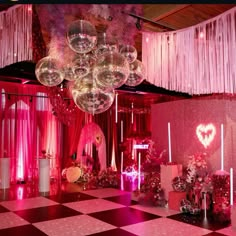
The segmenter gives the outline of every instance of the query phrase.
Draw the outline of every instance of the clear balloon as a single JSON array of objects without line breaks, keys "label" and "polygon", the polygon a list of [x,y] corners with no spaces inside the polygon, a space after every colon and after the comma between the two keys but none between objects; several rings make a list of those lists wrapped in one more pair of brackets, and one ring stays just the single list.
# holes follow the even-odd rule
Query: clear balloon
[{"label": "clear balloon", "polygon": [[39,82],[45,86],[46,86],[50,87],[59,85],[64,79],[64,74],[59,61],[55,59],[48,56],[49,57],[45,57],[38,61],[37,65],[36,63],[35,73],[37,78]]},{"label": "clear balloon", "polygon": [[125,45],[120,49],[120,53],[126,58],[129,63],[130,63],[134,62],[137,58],[137,52],[136,48],[131,45]]},{"label": "clear balloon", "polygon": [[129,76],[125,83],[126,85],[131,86],[136,86],[142,83],[142,82],[145,78],[146,77],[146,73],[145,68],[142,62],[138,60],[135,60],[134,62],[130,64],[130,71]]},{"label": "clear balloon", "polygon": [[97,43],[97,47],[95,51],[95,52],[98,57],[103,54],[110,51],[117,52],[118,52],[117,40],[114,38],[109,36],[105,33],[100,33],[99,35],[98,33]]},{"label": "clear balloon", "polygon": [[119,87],[125,83],[128,77],[129,73],[129,64],[125,58],[119,53],[115,52],[107,52],[97,59],[97,62],[93,70],[93,75],[96,80],[98,84],[104,87],[109,87],[114,89]]},{"label": "clear balloon", "polygon": [[74,51],[78,53],[87,53],[91,51],[95,46],[97,42],[97,33],[95,27],[88,21],[82,20],[78,20],[71,23],[68,28],[67,35],[67,39],[69,47]]},{"label": "clear balloon", "polygon": [[83,77],[76,81],[73,88],[72,89],[72,93],[73,99],[76,105],[83,111],[95,115],[93,114],[98,114],[103,112],[109,109],[111,106],[114,100],[114,90],[110,89],[110,90],[105,89],[98,86],[92,76],[92,73],[89,73],[87,76]]}]

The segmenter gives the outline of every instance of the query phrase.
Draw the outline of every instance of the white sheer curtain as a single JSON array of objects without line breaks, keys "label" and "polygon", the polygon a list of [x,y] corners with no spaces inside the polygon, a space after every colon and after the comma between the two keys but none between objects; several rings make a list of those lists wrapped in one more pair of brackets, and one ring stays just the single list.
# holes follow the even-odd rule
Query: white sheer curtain
[{"label": "white sheer curtain", "polygon": [[236,7],[212,19],[191,27],[181,30],[170,32],[159,33],[147,32],[143,32],[142,45],[142,61],[147,70],[147,81],[157,86],[171,90],[193,94],[232,93],[236,93],[236,82],[235,84],[236,75]]}]

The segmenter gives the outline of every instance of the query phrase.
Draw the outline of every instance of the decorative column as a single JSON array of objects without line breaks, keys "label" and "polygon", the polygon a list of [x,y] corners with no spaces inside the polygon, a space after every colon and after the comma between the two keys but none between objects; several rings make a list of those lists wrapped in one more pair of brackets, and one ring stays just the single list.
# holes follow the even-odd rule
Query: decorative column
[{"label": "decorative column", "polygon": [[46,158],[40,158],[39,161],[39,192],[49,192],[50,190],[50,159]]},{"label": "decorative column", "polygon": [[219,170],[217,171],[216,171],[212,178],[213,186],[213,215],[215,220],[221,222],[226,222],[230,221],[231,214],[230,197],[230,174],[225,171]]},{"label": "decorative column", "polygon": [[173,163],[169,163],[165,165],[164,164],[160,166],[161,182],[161,187],[164,191],[165,199],[168,200],[169,196],[169,192],[172,191],[173,191],[172,182],[173,179],[178,176],[182,176],[182,165],[178,165]]}]

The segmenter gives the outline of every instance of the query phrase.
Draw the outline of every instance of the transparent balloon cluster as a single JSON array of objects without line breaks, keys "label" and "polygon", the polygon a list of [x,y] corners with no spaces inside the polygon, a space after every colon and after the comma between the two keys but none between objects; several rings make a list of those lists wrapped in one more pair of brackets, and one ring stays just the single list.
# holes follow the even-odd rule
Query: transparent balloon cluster
[{"label": "transparent balloon cluster", "polygon": [[116,40],[105,33],[98,34],[94,26],[89,22],[85,20],[76,20],[69,25],[66,36],[67,43],[69,47],[76,55],[73,60],[67,63],[62,63],[60,59],[49,56],[43,58],[37,63],[35,71],[36,76],[39,82],[45,86],[52,87],[61,84],[65,80],[70,81],[74,83],[71,90],[73,99],[76,105],[83,111],[92,114],[97,114],[106,111],[113,103],[115,95],[114,89],[115,89],[125,84],[129,86],[138,86],[145,78],[145,69],[141,61],[137,59],[137,49],[131,45],[119,45]]}]

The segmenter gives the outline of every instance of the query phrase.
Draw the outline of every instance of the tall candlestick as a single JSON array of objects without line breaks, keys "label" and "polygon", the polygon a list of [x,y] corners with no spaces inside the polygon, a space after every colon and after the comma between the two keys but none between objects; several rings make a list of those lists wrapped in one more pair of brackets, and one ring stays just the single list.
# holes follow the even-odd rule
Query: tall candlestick
[{"label": "tall candlestick", "polygon": [[168,122],[168,143],[169,157],[169,162],[172,162],[171,151],[171,135],[170,126],[170,122]]},{"label": "tall candlestick", "polygon": [[138,188],[140,191],[141,177],[141,170],[140,172],[141,168],[141,154],[139,151],[138,158]]},{"label": "tall candlestick", "polygon": [[221,169],[223,172],[224,168],[224,128],[222,123],[221,125]]},{"label": "tall candlestick", "polygon": [[118,121],[118,95],[116,92],[115,99],[115,123],[119,122]]},{"label": "tall candlestick", "polygon": [[233,168],[230,168],[230,205],[233,205]]},{"label": "tall candlestick", "polygon": [[123,152],[121,152],[121,175],[123,172]]},{"label": "tall candlestick", "polygon": [[123,142],[123,120],[121,120],[121,142]]},{"label": "tall candlestick", "polygon": [[208,217],[207,216],[207,209],[206,196],[206,192],[202,193],[204,194],[204,218]]},{"label": "tall candlestick", "polygon": [[133,124],[134,119],[133,108],[133,103],[131,103],[131,110],[132,108],[131,115],[131,123]]}]

